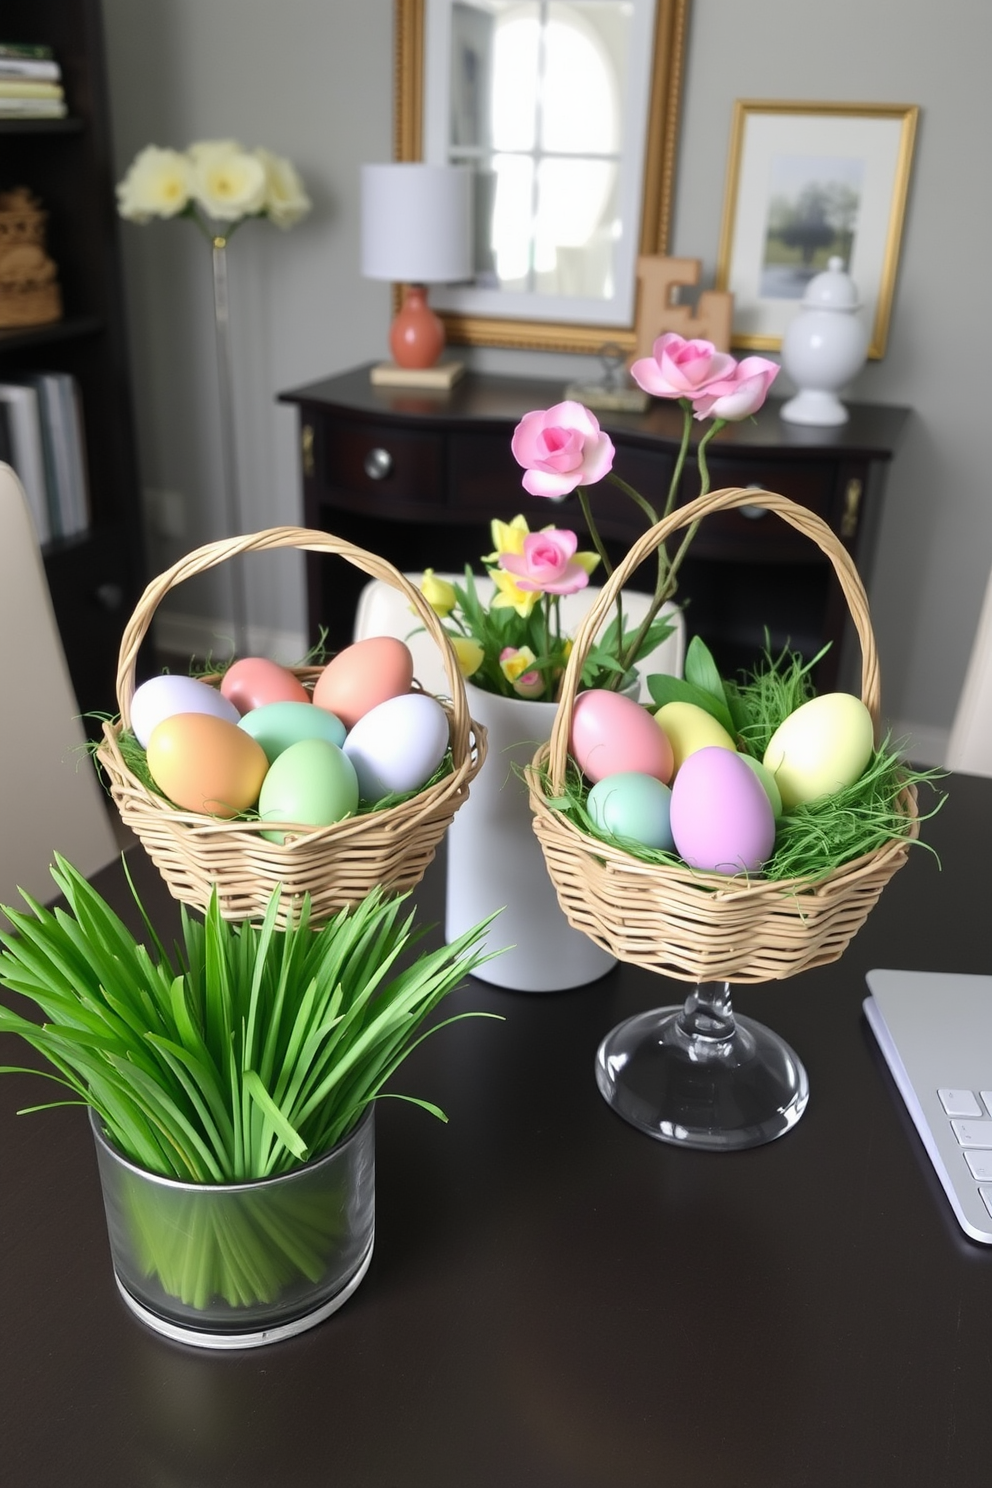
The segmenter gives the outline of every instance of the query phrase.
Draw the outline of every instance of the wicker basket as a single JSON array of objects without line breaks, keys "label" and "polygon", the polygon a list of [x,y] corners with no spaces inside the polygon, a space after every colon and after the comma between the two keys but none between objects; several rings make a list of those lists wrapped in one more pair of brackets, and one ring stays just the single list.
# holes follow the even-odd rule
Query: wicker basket
[{"label": "wicker basket", "polygon": [[[563,681],[560,703],[549,743],[539,750],[527,772],[533,821],[563,911],[571,923],[619,959],[680,980],[744,983],[780,979],[839,958],[896,870],[905,862],[911,841],[918,835],[916,792],[912,784],[902,791],[897,802],[906,819],[906,835],[837,869],[820,879],[740,880],[678,866],[650,864],[585,833],[548,803],[563,787],[572,712],[585,655],[621,589],[642,561],[670,536],[713,513],[758,505],[775,513],[816,543],[832,561],[862,646],[862,696],[878,732],[880,694],[877,657],[865,592],[850,556],[826,524],[812,512],[775,493],[726,488],[696,499],[655,526],[634,545],[611,577],[578,632]],[[547,794],[541,776],[546,765],[548,778]]]},{"label": "wicker basket", "polygon": [[[438,618],[421,594],[388,562],[321,531],[284,527],[209,544],[189,554],[148,586],[127,626],[121,644],[117,678],[118,722],[106,723],[97,753],[123,821],[136,833],[175,897],[203,909],[216,884],[222,913],[228,920],[261,916],[277,883],[284,891],[283,925],[293,913],[292,898],[310,892],[313,918],[317,924],[380,884],[398,893],[417,885],[485,757],[485,731],[469,718],[464,687],[454,654]],[[440,649],[452,697],[442,702],[449,716],[453,771],[401,804],[320,828],[297,828],[297,835],[279,845],[266,839],[259,820],[225,820],[181,810],[145,787],[127,767],[118,744],[121,732],[129,726],[137,656],[158,604],[176,584],[240,554],[290,547],[337,555],[365,573],[400,589]],[[293,668],[306,687],[317,680],[321,667]]]}]

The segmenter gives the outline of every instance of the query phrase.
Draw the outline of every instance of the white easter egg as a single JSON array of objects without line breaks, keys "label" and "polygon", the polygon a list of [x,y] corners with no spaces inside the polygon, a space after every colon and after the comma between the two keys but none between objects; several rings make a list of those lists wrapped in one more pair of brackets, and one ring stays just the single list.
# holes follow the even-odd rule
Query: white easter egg
[{"label": "white easter egg", "polygon": [[163,674],[149,679],[137,688],[131,701],[130,714],[132,729],[139,743],[145,748],[155,727],[165,719],[180,714],[198,713],[213,716],[234,724],[238,723],[241,716],[234,704],[221,694],[218,689],[196,678],[181,675]]},{"label": "white easter egg", "polygon": [[362,801],[374,802],[390,794],[401,794],[418,789],[428,781],[443,759],[449,743],[448,715],[434,697],[421,693],[407,693],[385,700],[360,717],[346,737],[343,750],[355,767]]}]

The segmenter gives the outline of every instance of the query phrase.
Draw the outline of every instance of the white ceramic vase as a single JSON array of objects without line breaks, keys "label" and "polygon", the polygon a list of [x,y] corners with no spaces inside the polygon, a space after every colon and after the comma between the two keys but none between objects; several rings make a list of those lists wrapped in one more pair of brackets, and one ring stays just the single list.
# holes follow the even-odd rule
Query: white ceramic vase
[{"label": "white ceramic vase", "polygon": [[861,313],[856,286],[844,270],[842,259],[830,258],[827,270],[809,281],[799,312],[786,328],[781,351],[782,366],[800,391],[782,406],[781,417],[789,423],[826,426],[843,424],[850,416],[837,394],[860,371],[866,360],[869,334]]},{"label": "white ceramic vase", "polygon": [[488,729],[488,756],[447,833],[446,938],[449,942],[495,910],[502,910],[486,937],[487,949],[507,948],[472,974],[491,984],[516,991],[553,992],[584,985],[606,974],[616,961],[581,932],[570,926],[561,910],[532,826],[527,790],[516,769],[529,763],[540,744],[548,740],[556,711],[555,703],[503,698],[466,684],[470,716]]}]

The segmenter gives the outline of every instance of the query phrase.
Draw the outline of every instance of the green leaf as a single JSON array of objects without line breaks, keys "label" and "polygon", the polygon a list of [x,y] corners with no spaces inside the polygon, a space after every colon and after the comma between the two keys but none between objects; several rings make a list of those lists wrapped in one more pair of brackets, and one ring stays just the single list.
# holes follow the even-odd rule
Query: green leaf
[{"label": "green leaf", "polygon": [[732,716],[727,704],[708,692],[682,679],[662,674],[655,674],[647,678],[647,685],[653,701],[659,708],[670,702],[688,702],[703,709],[718,721],[725,728],[732,738],[736,737],[736,730]]},{"label": "green leaf", "polygon": [[290,1151],[302,1162],[306,1159],[308,1150],[306,1144],[276,1105],[256,1072],[251,1070],[245,1072],[244,1081],[245,1088],[252,1100],[257,1103]]},{"label": "green leaf", "polygon": [[694,636],[687,647],[683,671],[685,680],[701,690],[720,700],[726,705],[724,685],[711,653],[699,636]]}]

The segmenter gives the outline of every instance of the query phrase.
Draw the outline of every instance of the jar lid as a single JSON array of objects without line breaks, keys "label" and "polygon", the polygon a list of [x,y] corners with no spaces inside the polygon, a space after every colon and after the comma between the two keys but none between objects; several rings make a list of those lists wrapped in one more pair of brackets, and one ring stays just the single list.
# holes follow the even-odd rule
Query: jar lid
[{"label": "jar lid", "polygon": [[804,307],[850,311],[858,309],[860,304],[857,287],[845,270],[844,260],[838,256],[829,258],[827,270],[815,276],[809,281],[802,299]]}]

